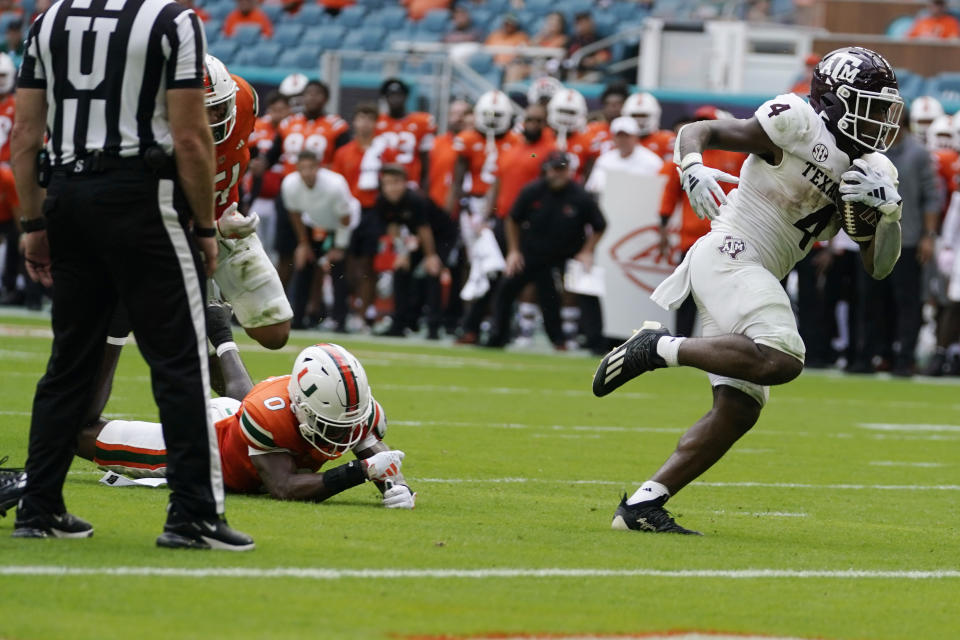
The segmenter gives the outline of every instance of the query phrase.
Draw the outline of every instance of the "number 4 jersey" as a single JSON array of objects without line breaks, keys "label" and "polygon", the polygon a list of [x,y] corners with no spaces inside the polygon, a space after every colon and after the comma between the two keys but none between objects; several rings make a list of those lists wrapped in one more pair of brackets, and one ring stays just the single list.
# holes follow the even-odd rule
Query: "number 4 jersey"
[{"label": "number 4 jersey", "polygon": [[835,210],[835,202],[841,176],[851,165],[851,158],[838,148],[833,135],[813,108],[797,95],[785,94],[766,102],[756,111],[755,116],[772,142],[782,149],[782,161],[777,165],[772,165],[759,156],[751,154],[741,169],[739,187],[729,194],[728,204],[720,208],[720,215],[712,224],[712,229],[750,240],[760,256],[762,264],[779,279],[783,278],[809,250],[814,241],[832,237],[839,230],[839,220]]}]

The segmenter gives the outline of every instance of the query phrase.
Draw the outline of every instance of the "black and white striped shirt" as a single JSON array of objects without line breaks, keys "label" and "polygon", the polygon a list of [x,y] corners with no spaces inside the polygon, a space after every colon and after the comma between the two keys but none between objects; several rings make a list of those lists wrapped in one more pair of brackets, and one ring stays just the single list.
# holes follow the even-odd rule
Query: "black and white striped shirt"
[{"label": "black and white striped shirt", "polygon": [[170,0],[62,0],[52,6],[33,23],[28,36],[19,77],[18,87],[45,89],[48,108],[46,146],[54,165],[65,164],[94,152],[127,157],[139,155],[148,146],[159,143],[169,154],[173,147],[167,115],[165,91],[169,89],[203,87],[206,44],[202,25],[194,12]]}]

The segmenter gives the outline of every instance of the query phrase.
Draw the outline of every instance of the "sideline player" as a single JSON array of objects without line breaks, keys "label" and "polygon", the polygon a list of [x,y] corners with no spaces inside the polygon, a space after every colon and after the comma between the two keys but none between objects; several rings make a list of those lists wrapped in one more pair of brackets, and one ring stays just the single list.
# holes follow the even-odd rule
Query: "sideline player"
[{"label": "sideline player", "polygon": [[[406,168],[408,182],[420,186],[424,174],[429,172],[423,169],[428,166],[428,155],[433,145],[436,126],[433,116],[424,112],[406,112],[406,102],[410,92],[409,86],[403,81],[397,78],[389,78],[383,82],[380,92],[387,110],[380,114],[376,126],[376,136],[364,159],[363,169],[371,175],[376,175],[385,164],[400,164]],[[385,150],[393,150],[392,159],[383,157]]]},{"label": "sideline player", "polygon": [[[667,500],[717,462],[735,442],[755,424],[769,395],[768,385],[788,383],[802,372],[805,351],[788,297],[779,282],[819,239],[831,238],[840,229],[835,197],[877,208],[881,214],[873,239],[860,245],[865,271],[878,280],[890,274],[900,254],[900,200],[895,167],[881,152],[888,150],[897,134],[903,103],[893,69],[882,56],[864,48],[848,47],[828,53],[815,69],[809,104],[793,94],[781,95],[763,104],[751,119],[702,121],[686,125],[677,136],[676,159],[682,170],[682,184],[698,214],[713,219],[712,231],[698,241],[672,275],[653,292],[652,299],[665,308],[676,309],[691,292],[701,313],[703,338],[675,337],[657,323],[645,323],[643,328],[602,360],[592,382],[594,394],[602,397],[643,372],[667,366],[694,366],[709,373],[713,391],[713,408],[681,437],[676,449],[659,470],[628,499],[625,494],[613,518],[612,528],[659,532],[698,533],[679,526],[663,507]],[[736,182],[734,177],[703,165],[701,152],[713,147],[750,153],[742,169],[739,187],[726,197],[717,181]],[[852,161],[862,173],[848,170]]]},{"label": "sideline player", "polygon": [[[215,423],[225,487],[231,491],[245,493],[267,492],[279,500],[321,501],[368,480],[374,481],[383,494],[384,507],[413,509],[415,497],[400,470],[404,452],[391,450],[383,441],[388,422],[382,406],[374,399],[364,369],[356,357],[339,345],[323,343],[307,347],[297,357],[290,375],[267,378],[236,398],[217,398],[210,401],[211,421]],[[136,421],[101,419],[79,435],[77,454],[105,469],[136,478],[165,476],[167,464],[166,449],[160,424]],[[317,473],[326,463],[337,459],[350,450],[358,459]]]},{"label": "sideline player", "polygon": [[630,95],[626,100],[622,110],[622,115],[634,118],[640,127],[640,144],[655,153],[668,163],[673,160],[674,143],[675,137],[672,131],[660,129],[661,123],[662,108],[657,100],[652,94],[645,92]]}]

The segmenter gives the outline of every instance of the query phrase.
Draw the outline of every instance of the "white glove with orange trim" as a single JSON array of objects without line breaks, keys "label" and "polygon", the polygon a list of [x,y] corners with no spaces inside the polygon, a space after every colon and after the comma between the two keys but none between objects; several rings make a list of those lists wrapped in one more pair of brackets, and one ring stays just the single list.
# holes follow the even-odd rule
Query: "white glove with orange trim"
[{"label": "white glove with orange trim", "polygon": [[396,450],[378,452],[370,457],[363,460],[367,477],[369,480],[383,482],[399,474],[402,462],[405,455],[403,451]]},{"label": "white glove with orange trim", "polygon": [[406,484],[394,484],[389,479],[386,483],[388,488],[383,492],[383,504],[385,508],[390,508],[411,509],[415,508],[415,499],[417,494],[412,491]]},{"label": "white glove with orange trim", "polygon": [[250,215],[245,216],[239,212],[237,203],[232,203],[224,212],[216,222],[218,232],[222,238],[237,239],[244,238],[252,234],[255,230],[259,223],[259,215],[255,212],[250,212]]}]

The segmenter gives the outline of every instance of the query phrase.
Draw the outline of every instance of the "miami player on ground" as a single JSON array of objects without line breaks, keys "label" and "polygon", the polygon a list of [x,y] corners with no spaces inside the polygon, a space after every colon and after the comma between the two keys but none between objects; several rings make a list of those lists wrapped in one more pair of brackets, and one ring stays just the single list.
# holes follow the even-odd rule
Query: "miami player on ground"
[{"label": "miami player on ground", "polygon": [[289,335],[292,311],[277,273],[255,232],[259,219],[253,212],[245,216],[238,211],[240,179],[245,173],[250,160],[249,140],[254,128],[258,106],[256,93],[244,79],[229,73],[221,61],[209,54],[205,60],[206,107],[215,144],[216,165],[215,186],[215,211],[220,242],[220,253],[214,279],[224,299],[232,305],[234,314],[249,336],[266,348],[277,349],[285,345]]},{"label": "miami player on ground", "polygon": [[635,118],[640,128],[640,144],[657,154],[666,162],[671,162],[673,158],[675,137],[672,131],[660,129],[662,109],[658,101],[651,93],[641,92],[628,97],[624,103],[621,115]]},{"label": "miami player on ground", "polygon": [[[415,497],[400,470],[404,452],[391,450],[383,441],[388,423],[383,408],[373,397],[365,371],[356,357],[339,345],[323,343],[309,346],[297,356],[291,374],[271,378],[250,386],[237,398],[222,397],[211,400],[209,410],[217,432],[224,482],[229,491],[244,493],[266,492],[276,499],[319,502],[371,479],[383,493],[383,506],[390,508],[414,508]],[[167,460],[161,424],[136,421],[99,419],[79,436],[77,454],[107,469],[133,478],[165,476]],[[346,464],[319,471],[349,451],[358,458]]]},{"label": "miami player on ground", "polygon": [[[615,513],[612,528],[655,532],[698,533],[679,526],[663,507],[667,500],[717,462],[756,422],[772,385],[787,383],[801,373],[805,351],[788,297],[779,282],[818,240],[832,238],[841,226],[836,210],[837,197],[878,209],[879,219],[873,238],[861,244],[864,269],[876,280],[889,276],[899,256],[901,199],[897,191],[897,171],[883,153],[894,143],[903,106],[893,69],[878,53],[852,46],[828,53],[815,68],[809,104],[794,94],[781,95],[761,105],[752,118],[703,121],[685,125],[677,136],[676,161],[682,171],[681,181],[697,214],[713,219],[712,230],[695,243],[675,272],[654,291],[652,299],[665,308],[675,309],[692,293],[700,313],[703,338],[675,337],[657,323],[649,323],[602,360],[593,378],[594,395],[605,396],[643,372],[667,366],[693,366],[710,373],[714,407],[682,436],[672,456],[628,499],[625,494]],[[726,197],[717,182],[736,182],[737,178],[704,165],[701,152],[712,147],[749,153],[737,188]]]}]

